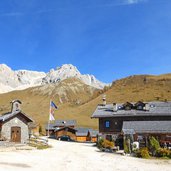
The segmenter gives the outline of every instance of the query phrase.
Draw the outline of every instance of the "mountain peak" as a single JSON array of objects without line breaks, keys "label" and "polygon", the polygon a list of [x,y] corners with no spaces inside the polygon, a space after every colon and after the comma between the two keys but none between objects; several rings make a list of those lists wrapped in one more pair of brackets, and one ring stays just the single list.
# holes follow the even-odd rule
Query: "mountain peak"
[{"label": "mountain peak", "polygon": [[38,86],[44,84],[49,84],[59,82],[66,79],[71,78],[75,78],[81,80],[83,83],[99,89],[102,89],[106,84],[103,83],[98,80],[92,75],[82,75],[79,71],[74,65],[70,64],[65,64],[60,67],[55,68],[57,69],[51,69],[46,75],[44,72],[40,72],[27,70],[20,70],[14,71],[9,67],[5,64],[0,64],[0,93],[8,92],[14,90],[18,90],[25,89],[31,87]]},{"label": "mountain peak", "polygon": [[0,72],[5,71],[11,71],[11,68],[5,64],[0,64]]},{"label": "mountain peak", "polygon": [[94,87],[100,89],[105,88],[103,87],[107,84],[105,84],[96,79],[95,76],[87,74],[86,75],[82,75],[77,68],[77,67],[71,64],[64,64],[60,67],[57,67],[55,71],[55,69],[51,69],[49,73],[48,72],[45,78],[43,78],[43,83],[55,83],[61,81],[65,79],[72,78],[77,78],[79,79],[86,84]]}]

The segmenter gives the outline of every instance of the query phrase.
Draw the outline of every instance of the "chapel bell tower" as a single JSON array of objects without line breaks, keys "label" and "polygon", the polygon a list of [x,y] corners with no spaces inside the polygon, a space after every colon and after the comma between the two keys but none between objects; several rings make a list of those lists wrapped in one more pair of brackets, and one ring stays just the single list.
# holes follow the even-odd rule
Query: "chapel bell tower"
[{"label": "chapel bell tower", "polygon": [[18,112],[16,111],[21,111],[21,106],[22,102],[19,100],[14,100],[10,103],[12,104],[11,111],[11,113]]}]

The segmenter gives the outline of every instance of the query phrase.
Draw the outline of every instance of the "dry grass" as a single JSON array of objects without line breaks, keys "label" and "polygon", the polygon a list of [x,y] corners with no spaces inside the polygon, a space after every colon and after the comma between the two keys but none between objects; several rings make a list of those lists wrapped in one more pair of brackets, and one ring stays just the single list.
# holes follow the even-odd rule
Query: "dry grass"
[{"label": "dry grass", "polygon": [[[22,108],[25,113],[31,116],[34,120],[38,122],[44,127],[45,123],[47,123],[49,114],[49,102],[52,95],[54,102],[58,104],[59,109],[55,111],[55,119],[77,119],[77,125],[80,126],[96,128],[98,127],[98,120],[90,118],[95,109],[97,104],[101,103],[102,95],[103,91],[98,92],[94,88],[93,90],[79,81],[70,79],[71,80],[66,80],[58,85],[52,85],[44,87],[33,88],[21,91],[17,91],[4,94],[0,94],[0,112],[2,113],[6,112],[10,110],[10,106],[9,102],[15,99],[20,99],[23,103]],[[152,76],[144,75],[128,77],[120,80],[115,81],[109,90],[105,91],[107,103],[111,103],[115,102],[118,103],[122,103],[128,101],[139,101],[137,100],[150,101],[159,100],[164,101],[166,98],[169,102],[171,99],[171,74],[166,74],[168,75]],[[67,99],[62,105],[59,101],[59,91],[61,91],[61,87],[63,87],[62,90],[66,90]],[[71,86],[75,87],[79,91],[73,92]],[[79,100],[82,102],[79,104],[75,104]],[[85,88],[79,88],[83,86]]]}]

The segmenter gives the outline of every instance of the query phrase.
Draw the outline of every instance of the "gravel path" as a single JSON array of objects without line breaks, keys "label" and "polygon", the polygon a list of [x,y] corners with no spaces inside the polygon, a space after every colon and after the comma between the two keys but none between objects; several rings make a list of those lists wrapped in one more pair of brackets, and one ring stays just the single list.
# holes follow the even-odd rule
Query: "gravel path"
[{"label": "gravel path", "polygon": [[55,140],[48,140],[53,147],[45,150],[21,150],[4,152],[0,152],[0,171],[21,171],[25,170],[38,171],[93,171],[154,171],[152,170],[159,171],[171,171],[171,160],[149,160],[141,159],[109,153],[99,152],[99,150],[91,144],[85,143],[64,142]]}]

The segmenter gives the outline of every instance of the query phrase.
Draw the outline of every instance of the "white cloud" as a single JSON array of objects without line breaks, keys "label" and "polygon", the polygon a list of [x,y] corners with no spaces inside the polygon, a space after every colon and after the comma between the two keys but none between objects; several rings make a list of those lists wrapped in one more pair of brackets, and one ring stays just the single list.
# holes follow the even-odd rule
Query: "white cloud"
[{"label": "white cloud", "polygon": [[[108,7],[114,7],[117,6],[115,7],[120,6],[131,5],[135,5],[139,3],[144,3],[149,1],[147,0],[117,0],[113,3],[106,4],[101,6],[105,7],[103,6]],[[99,5],[98,7],[100,7]]]},{"label": "white cloud", "polygon": [[136,3],[146,2],[148,0],[125,0],[125,4],[138,4]]}]

